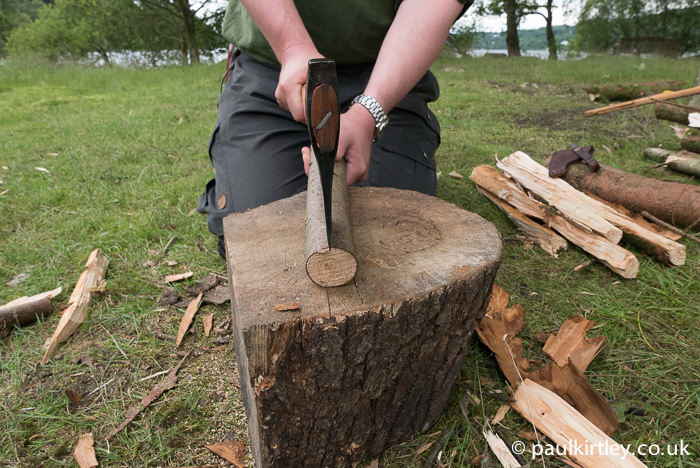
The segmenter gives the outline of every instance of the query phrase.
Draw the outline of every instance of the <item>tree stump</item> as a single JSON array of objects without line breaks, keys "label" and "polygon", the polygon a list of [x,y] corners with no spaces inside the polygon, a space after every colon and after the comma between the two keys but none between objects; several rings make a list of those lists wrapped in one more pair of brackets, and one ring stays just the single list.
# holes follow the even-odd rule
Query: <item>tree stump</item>
[{"label": "tree stump", "polygon": [[[425,431],[437,422],[448,401],[451,388],[459,372],[477,320],[483,317],[500,260],[501,240],[494,226],[482,218],[438,199],[418,193],[386,188],[351,188],[350,203],[359,266],[355,279],[345,286],[325,289],[312,283],[305,271],[305,193],[243,213],[229,216],[224,221],[236,351],[255,467],[349,467]],[[275,310],[275,306],[283,303],[298,303],[299,308],[291,311],[288,304]]]}]

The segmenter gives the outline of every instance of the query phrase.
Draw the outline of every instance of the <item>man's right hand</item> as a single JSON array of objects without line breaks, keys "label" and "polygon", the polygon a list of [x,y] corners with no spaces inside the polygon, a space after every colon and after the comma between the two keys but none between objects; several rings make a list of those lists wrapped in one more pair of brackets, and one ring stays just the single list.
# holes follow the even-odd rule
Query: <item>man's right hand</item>
[{"label": "man's right hand", "polygon": [[290,112],[295,120],[301,122],[305,122],[304,104],[302,101],[302,86],[306,83],[308,66],[308,60],[316,58],[323,58],[312,44],[302,44],[288,47],[280,58],[281,66],[281,70],[278,85],[276,89],[275,96],[280,106]]}]

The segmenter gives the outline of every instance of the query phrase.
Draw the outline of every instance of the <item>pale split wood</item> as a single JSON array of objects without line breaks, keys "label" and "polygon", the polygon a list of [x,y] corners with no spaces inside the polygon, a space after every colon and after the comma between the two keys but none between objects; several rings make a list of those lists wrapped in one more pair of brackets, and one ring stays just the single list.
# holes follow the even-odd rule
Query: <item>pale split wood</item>
[{"label": "pale split wood", "polygon": [[551,230],[535,222],[512,207],[488,191],[477,186],[478,190],[500,208],[517,227],[530,239],[542,248],[546,252],[555,258],[559,258],[557,252],[567,249],[568,245],[567,241]]},{"label": "pale split wood", "polygon": [[207,336],[209,338],[212,327],[213,321],[213,317],[214,313],[202,316],[203,326],[206,338]]},{"label": "pale split wood", "polygon": [[[519,386],[514,395],[515,401],[510,404],[513,408],[560,447],[565,448],[569,457],[585,468],[638,468],[647,466],[636,458],[633,454],[625,452],[624,447],[616,442],[579,413],[560,397],[556,394],[529,379],[525,379]],[[575,449],[583,446],[587,449]]]},{"label": "pale split wood", "polygon": [[14,300],[0,307],[0,312],[4,310],[9,309],[13,307],[35,301],[39,301],[43,299],[51,299],[59,295],[62,291],[62,286],[55,289],[32,296],[24,296]]},{"label": "pale split wood", "polygon": [[332,234],[331,239],[332,245],[330,249],[328,245],[323,196],[318,166],[315,162],[315,156],[312,155],[309,171],[307,194],[306,217],[306,270],[309,277],[315,284],[324,287],[331,287],[345,285],[353,279],[357,271],[356,250],[351,221],[345,166],[345,160],[336,161],[334,169],[331,200],[332,208]]},{"label": "pale split wood", "polygon": [[81,436],[75,449],[73,454],[80,468],[94,468],[98,466],[94,446],[93,433],[88,433]]},{"label": "pale split wood", "polygon": [[520,186],[490,166],[484,165],[475,168],[470,178],[479,186],[495,195],[529,217],[542,220],[551,228],[557,231],[566,239],[597,258],[610,269],[624,278],[635,278],[639,268],[639,262],[633,254],[625,249],[592,232],[572,223],[555,213],[545,205],[529,197]]},{"label": "pale split wood", "polygon": [[93,288],[99,287],[103,284],[106,271],[110,261],[103,255],[99,249],[95,249],[90,255],[87,262],[69,299],[69,306],[62,312],[62,316],[51,339],[47,350],[41,361],[42,366],[47,363],[54,351],[58,343],[65,341],[78,327],[85,319],[92,294],[95,292]]},{"label": "pale split wood", "polygon": [[562,325],[556,335],[550,335],[542,350],[549,356],[560,366],[564,366],[569,360],[583,373],[591,362],[600,352],[604,346],[606,337],[602,336],[590,339],[586,337],[586,334],[595,323],[581,316],[576,315],[568,318]]},{"label": "pale split wood", "polygon": [[509,405],[507,404],[503,404],[498,409],[496,414],[493,418],[491,422],[492,425],[495,425],[499,423],[503,420],[510,410],[511,409]]},{"label": "pale split wood", "polygon": [[181,320],[178,333],[176,342],[176,346],[180,346],[185,334],[189,328],[192,323],[194,316],[198,309],[202,299],[203,293],[200,293],[195,299],[191,301],[186,310]]},{"label": "pale split wood", "polygon": [[191,277],[193,276],[193,272],[188,272],[180,274],[167,275],[165,278],[165,282],[168,283],[180,281]]},{"label": "pale split wood", "polygon": [[[662,256],[665,262],[673,266],[681,266],[685,264],[686,255],[685,246],[656,233],[643,228],[628,217],[623,215],[616,210],[590,197],[571,186],[565,180],[549,177],[547,169],[536,162],[523,152],[515,152],[496,165],[513,177],[524,187],[543,199],[551,206],[555,207],[562,213],[578,222],[591,218],[595,218],[609,223],[634,239],[653,246],[658,251],[657,255]],[[600,234],[604,234],[592,225],[583,223]]]},{"label": "pale split wood", "polygon": [[491,450],[504,468],[520,468],[520,464],[513,455],[503,440],[496,434],[491,431],[482,431],[483,434]]}]

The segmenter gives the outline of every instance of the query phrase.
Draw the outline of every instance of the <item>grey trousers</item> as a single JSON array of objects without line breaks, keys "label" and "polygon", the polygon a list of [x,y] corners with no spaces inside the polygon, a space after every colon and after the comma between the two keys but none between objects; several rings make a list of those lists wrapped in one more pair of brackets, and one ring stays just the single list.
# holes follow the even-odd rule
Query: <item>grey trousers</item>
[{"label": "grey trousers", "polygon": [[[198,213],[207,214],[209,230],[219,238],[218,253],[224,258],[223,235],[223,218],[231,213],[240,212],[292,196],[305,190],[307,185],[300,148],[309,144],[309,136],[305,124],[294,121],[290,113],[279,107],[274,96],[279,76],[279,70],[243,55],[236,59],[235,67],[217,103],[218,111],[216,126],[209,142],[209,155],[215,170],[215,177],[208,182],[197,206]],[[381,137],[372,147],[368,179],[358,186],[378,186],[412,190],[435,195],[437,181],[436,174],[435,152],[440,142],[440,126],[435,116],[426,105],[439,97],[438,83],[432,73],[428,72],[403,100],[388,115],[390,120]],[[347,68],[338,67],[341,112],[346,111],[354,97],[363,93],[373,67]]]}]

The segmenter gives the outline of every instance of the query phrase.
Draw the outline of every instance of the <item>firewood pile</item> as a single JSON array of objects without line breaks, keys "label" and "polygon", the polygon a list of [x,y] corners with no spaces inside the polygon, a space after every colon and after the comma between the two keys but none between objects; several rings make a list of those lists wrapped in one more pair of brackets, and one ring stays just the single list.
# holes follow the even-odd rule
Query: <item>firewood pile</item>
[{"label": "firewood pile", "polygon": [[595,257],[603,264],[624,278],[636,278],[639,268],[639,262],[635,255],[618,244],[624,238],[652,253],[660,261],[671,266],[681,266],[685,264],[686,256],[685,246],[676,241],[680,235],[651,224],[623,208],[585,194],[570,185],[565,180],[549,177],[547,169],[522,152],[517,152],[498,162],[497,166],[503,173],[487,165],[477,166],[469,177],[482,193],[508,214],[509,218],[536,243],[553,256],[560,250],[567,248],[569,241]]}]

